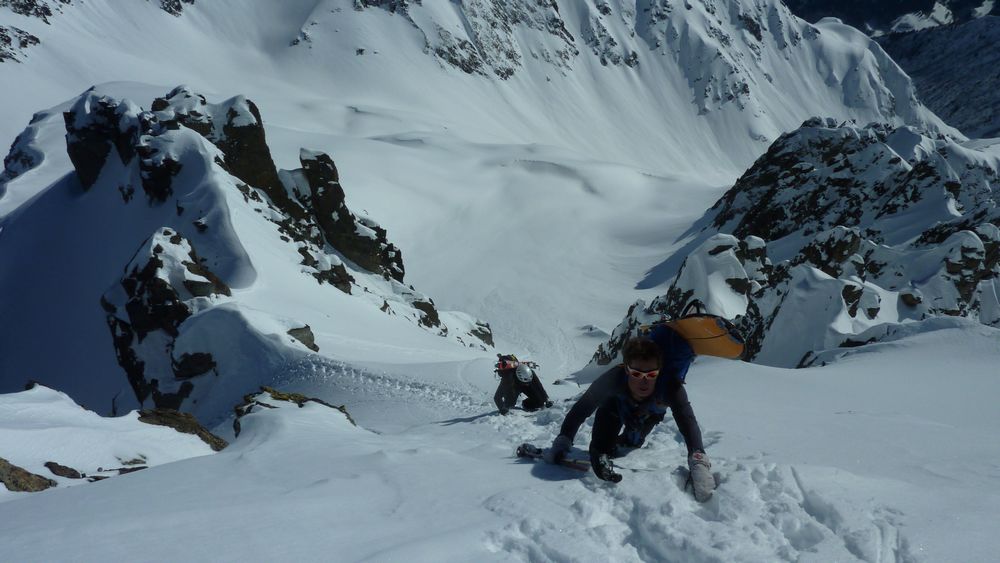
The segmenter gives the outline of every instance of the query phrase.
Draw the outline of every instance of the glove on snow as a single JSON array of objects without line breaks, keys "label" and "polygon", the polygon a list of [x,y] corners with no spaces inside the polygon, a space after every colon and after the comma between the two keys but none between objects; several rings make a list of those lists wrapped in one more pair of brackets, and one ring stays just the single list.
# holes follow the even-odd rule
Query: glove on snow
[{"label": "glove on snow", "polygon": [[689,456],[688,461],[690,473],[690,479],[693,487],[695,499],[700,502],[704,502],[710,499],[716,486],[714,475],[711,472],[711,464],[706,454],[702,452],[695,452]]},{"label": "glove on snow", "polygon": [[558,463],[563,460],[572,447],[572,441],[568,436],[562,435],[558,435],[554,440],[551,447],[543,452],[543,458],[546,462],[554,464]]}]

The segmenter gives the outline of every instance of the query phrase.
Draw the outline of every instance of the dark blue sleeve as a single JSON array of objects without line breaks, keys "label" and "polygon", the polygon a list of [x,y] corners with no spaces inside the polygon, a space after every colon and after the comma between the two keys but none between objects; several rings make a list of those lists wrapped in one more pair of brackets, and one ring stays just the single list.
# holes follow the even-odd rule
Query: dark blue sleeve
[{"label": "dark blue sleeve", "polygon": [[665,375],[674,380],[683,382],[695,355],[691,347],[686,340],[673,330],[665,325],[660,325],[653,329],[648,337],[655,342],[661,351],[661,377]]},{"label": "dark blue sleeve", "polygon": [[560,434],[568,437],[572,440],[575,436],[579,428],[594,411],[610,398],[615,397],[621,375],[621,368],[616,366],[598,377],[570,410],[561,427]]}]

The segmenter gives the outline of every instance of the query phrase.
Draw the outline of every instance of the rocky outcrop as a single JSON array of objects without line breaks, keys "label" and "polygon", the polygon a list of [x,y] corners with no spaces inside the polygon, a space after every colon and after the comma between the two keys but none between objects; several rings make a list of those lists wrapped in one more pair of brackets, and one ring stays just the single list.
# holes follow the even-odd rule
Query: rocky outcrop
[{"label": "rocky outcrop", "polygon": [[305,325],[304,327],[294,328],[287,331],[287,334],[314,352],[318,352],[319,348],[315,343],[315,337],[309,325]]},{"label": "rocky outcrop", "polygon": [[0,481],[9,491],[18,492],[38,492],[56,486],[56,482],[43,476],[37,475],[27,471],[22,468],[12,464],[5,459],[0,458]]},{"label": "rocky outcrop", "polygon": [[868,238],[881,242],[898,226],[887,219],[919,204],[924,213],[956,216],[954,220],[924,225],[925,236],[939,242],[951,234],[1000,217],[994,210],[995,197],[991,188],[1000,179],[998,158],[966,148],[947,138],[926,135],[911,127],[892,128],[878,123],[861,127],[813,117],[795,131],[781,136],[713,207],[713,228],[742,237],[753,235],[768,240],[776,240],[795,233],[809,237],[836,226],[857,227]]},{"label": "rocky outcrop", "polygon": [[85,477],[85,475],[77,470],[67,466],[62,465],[58,463],[50,461],[45,463],[45,467],[51,471],[54,475],[70,479],[81,479]]},{"label": "rocky outcrop", "polygon": [[813,118],[800,129],[779,138],[707,214],[714,221],[685,260],[667,292],[650,303],[635,303],[614,333],[596,352],[593,361],[600,364],[615,360],[625,339],[641,324],[678,316],[693,299],[705,303],[707,311],[733,320],[743,331],[747,344],[746,360],[787,367],[806,366],[833,357],[824,351],[873,343],[892,330],[874,331],[873,327],[946,316],[962,316],[1000,327],[1000,213],[996,198],[1000,158],[904,127],[896,129],[874,124],[862,128]]},{"label": "rocky outcrop", "polygon": [[157,120],[167,128],[186,127],[200,134],[221,150],[224,156],[222,163],[230,173],[246,183],[245,195],[249,199],[256,196],[250,189],[259,188],[284,217],[275,219],[286,236],[302,244],[299,248],[303,265],[316,270],[314,274],[318,281],[332,284],[348,294],[354,280],[339,259],[323,250],[325,242],[361,268],[401,282],[405,273],[400,250],[388,241],[386,231],[371,219],[354,215],[346,206],[346,198],[333,160],[325,153],[303,150],[299,153],[302,169],[278,172],[273,162],[259,110],[253,102],[240,95],[219,104],[209,104],[204,96],[180,85],[165,96],[154,101],[152,108]]},{"label": "rocky outcrop", "polygon": [[183,5],[193,5],[195,0],[160,0],[161,9],[175,16],[180,16],[183,10]]},{"label": "rocky outcrop", "polygon": [[0,174],[0,198],[4,195],[8,183],[39,166],[44,159],[44,153],[36,144],[41,120],[48,116],[46,113],[38,113],[33,116],[29,125],[22,133],[17,136],[12,144],[9,152],[4,159],[4,169]]},{"label": "rocky outcrop", "polygon": [[21,62],[24,57],[25,51],[32,46],[40,44],[39,38],[21,29],[11,26],[0,26],[0,64],[8,61],[17,62]]},{"label": "rocky outcrop", "polygon": [[[152,113],[146,112],[128,100],[118,100],[89,91],[76,102],[71,110],[65,113],[67,151],[81,185],[86,191],[94,185],[113,150],[123,168],[136,161],[141,185],[150,203],[164,203],[173,193],[172,180],[181,171],[181,165],[171,150],[171,139],[161,137],[169,130]],[[123,193],[134,193],[134,188],[122,186]]]},{"label": "rocky outcrop", "polygon": [[327,241],[347,258],[365,269],[402,282],[405,273],[400,250],[388,241],[386,230],[370,219],[356,216],[346,207],[346,197],[334,162],[326,153],[304,150],[300,150],[301,173],[308,182],[309,190],[306,207],[311,209]]},{"label": "rocky outcrop", "polygon": [[[215,364],[209,352],[184,353],[177,357],[173,352],[180,326],[197,311],[209,306],[211,298],[231,295],[230,289],[201,262],[190,242],[180,234],[168,228],[162,228],[146,242],[127,267],[119,286],[106,293],[102,302],[112,334],[117,356],[140,403],[150,398],[157,407],[178,409],[194,388],[191,378],[213,372]],[[161,361],[150,361],[159,356]]]},{"label": "rocky outcrop", "polygon": [[195,131],[210,141],[222,151],[226,168],[232,174],[249,185],[262,190],[280,210],[296,218],[302,215],[302,209],[291,202],[280,180],[268,146],[262,120],[257,106],[251,101],[242,96],[237,96],[218,104],[209,104],[204,96],[193,91],[188,86],[178,86],[165,96],[154,100],[151,109],[160,121],[169,128],[176,128],[179,124]]},{"label": "rocky outcrop", "polygon": [[221,438],[213,434],[201,425],[193,415],[186,413],[182,413],[172,409],[157,408],[157,409],[140,410],[138,420],[144,423],[172,428],[181,433],[196,435],[204,442],[211,447],[213,451],[220,451],[229,445]]},{"label": "rocky outcrop", "polygon": [[49,19],[56,13],[61,12],[63,6],[72,3],[72,0],[0,0],[0,8],[5,8],[9,9],[15,13],[24,16],[38,18],[46,23],[50,23]]},{"label": "rocky outcrop", "polygon": [[241,431],[241,419],[256,410],[282,408],[283,406],[294,405],[301,408],[310,403],[318,404],[341,412],[352,425],[356,424],[344,406],[334,406],[320,399],[312,398],[298,393],[284,392],[262,385],[260,392],[246,395],[242,403],[234,407],[235,416],[234,425],[234,433],[238,437]]},{"label": "rocky outcrop", "polygon": [[[384,313],[405,316],[417,325],[470,346],[492,345],[490,325],[452,314],[443,318],[431,299],[403,283],[405,271],[400,250],[388,240],[387,231],[371,219],[350,211],[334,160],[322,152],[301,150],[299,170],[277,170],[272,160],[259,110],[253,102],[239,95],[216,105],[187,87],[180,86],[154,101],[150,112],[132,103],[87,91],[63,116],[67,131],[67,149],[83,190],[116,183],[124,204],[129,205],[137,191],[132,179],[138,178],[151,208],[173,201],[174,214],[142,246],[125,269],[125,275],[101,299],[118,358],[140,403],[150,400],[158,408],[182,409],[197,402],[196,395],[225,377],[219,355],[232,352],[218,346],[222,329],[243,323],[238,314],[205,315],[231,298],[230,288],[195,251],[193,238],[211,250],[212,264],[240,262],[245,256],[226,256],[221,247],[239,255],[244,250],[233,246],[224,214],[210,212],[216,193],[192,195],[191,186],[202,182],[238,189],[247,207],[275,225],[281,239],[298,258],[303,272],[348,294],[360,285],[360,297],[375,302]],[[310,328],[289,319],[279,321],[283,344],[318,351]],[[30,151],[33,130],[29,127],[8,158],[11,176],[38,164]],[[182,193],[173,184],[186,166],[205,173],[204,179],[186,177]],[[178,343],[184,331],[203,335]],[[246,340],[267,339],[266,335],[254,333]],[[356,276],[375,275],[361,284]],[[190,217],[187,206],[198,210]]]}]

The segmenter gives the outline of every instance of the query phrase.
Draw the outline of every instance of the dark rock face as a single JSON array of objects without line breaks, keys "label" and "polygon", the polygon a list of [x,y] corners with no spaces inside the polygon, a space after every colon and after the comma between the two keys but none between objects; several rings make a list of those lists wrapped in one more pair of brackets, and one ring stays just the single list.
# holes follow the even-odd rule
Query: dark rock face
[{"label": "dark rock face", "polygon": [[80,472],[72,468],[51,461],[44,464],[54,475],[71,479],[80,479],[84,477]]},{"label": "dark rock face", "polygon": [[183,10],[183,4],[194,5],[194,0],[160,0],[161,9],[175,16],[180,16]]},{"label": "dark rock face", "polygon": [[37,475],[27,471],[22,468],[12,464],[5,459],[0,458],[0,482],[9,490],[15,492],[38,492],[56,486],[56,482],[45,477]]},{"label": "dark rock face", "polygon": [[283,403],[293,404],[300,408],[309,403],[316,403],[340,411],[352,425],[357,425],[344,406],[334,406],[322,400],[305,396],[297,393],[282,392],[266,386],[262,386],[260,392],[246,395],[242,403],[234,407],[236,418],[234,422],[234,432],[237,437],[241,431],[241,419],[255,410],[279,408]]},{"label": "dark rock face", "polygon": [[411,304],[422,313],[420,324],[430,328],[435,328],[441,326],[440,318],[432,300],[425,300],[427,301],[421,300],[415,301]]},{"label": "dark rock face", "polygon": [[472,335],[487,345],[491,347],[495,345],[490,326],[485,323],[477,322],[477,324],[470,333]]},{"label": "dark rock face", "polygon": [[290,329],[287,334],[298,341],[311,350],[318,352],[319,348],[315,343],[315,337],[309,325],[298,328]]},{"label": "dark rock face", "polygon": [[13,26],[0,26],[0,63],[8,61],[17,62],[21,62],[25,52],[30,47],[39,44],[39,38],[25,31]]},{"label": "dark rock face", "polygon": [[66,126],[67,151],[81,183],[85,189],[89,189],[96,181],[111,151],[115,149],[122,165],[128,165],[135,155],[135,147],[138,143],[138,108],[125,101],[121,101],[89,92],[78,100],[72,109],[64,114]]},{"label": "dark rock face", "polygon": [[386,231],[373,221],[356,217],[345,205],[346,196],[339,180],[339,176],[333,160],[325,153],[302,150],[300,156],[302,171],[309,184],[309,204],[327,241],[347,258],[365,269],[402,282],[405,274],[401,254],[396,246],[388,242]]},{"label": "dark rock face", "polygon": [[34,17],[40,19],[46,23],[50,23],[48,18],[54,16],[53,7],[57,13],[62,10],[61,6],[70,4],[73,0],[0,0],[0,7],[7,8],[17,14],[29,17]]},{"label": "dark rock face", "polygon": [[[301,216],[302,210],[290,201],[280,180],[268,146],[262,120],[257,105],[242,96],[232,98],[220,104],[208,104],[204,96],[196,93],[186,86],[178,86],[164,97],[155,99],[151,107],[157,118],[169,127],[176,127],[178,123],[197,132],[217,146],[224,153],[224,165],[230,173],[252,186],[265,192],[280,210],[295,217]],[[224,116],[224,121],[218,123],[214,118]]]},{"label": "dark rock face", "polygon": [[143,410],[139,412],[139,421],[147,424],[170,427],[181,433],[196,435],[204,442],[210,446],[213,451],[220,451],[229,445],[226,441],[210,432],[200,424],[193,415],[176,411],[172,409],[157,408],[149,410]]},{"label": "dark rock face", "polygon": [[[145,112],[130,102],[117,100],[90,91],[83,95],[69,112],[63,113],[67,131],[67,150],[78,177],[85,190],[93,186],[106,164],[113,148],[122,166],[130,166],[138,154],[138,166],[142,188],[147,195],[150,203],[163,203],[173,194],[172,179],[181,171],[181,164],[169,153],[169,141],[159,138],[167,131],[153,114]],[[134,188],[130,187],[123,190],[133,194]]]},{"label": "dark rock face", "polygon": [[44,152],[36,145],[39,123],[47,114],[39,113],[34,115],[29,125],[22,133],[17,136],[4,160],[4,169],[0,174],[0,198],[4,195],[8,183],[40,165],[44,159]]}]

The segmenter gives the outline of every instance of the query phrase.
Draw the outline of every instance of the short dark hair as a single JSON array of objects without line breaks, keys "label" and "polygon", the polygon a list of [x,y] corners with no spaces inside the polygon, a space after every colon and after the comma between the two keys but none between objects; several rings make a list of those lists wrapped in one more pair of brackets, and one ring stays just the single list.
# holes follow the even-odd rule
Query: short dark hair
[{"label": "short dark hair", "polygon": [[656,360],[658,367],[661,362],[661,354],[659,348],[654,341],[645,337],[632,337],[627,340],[622,351],[624,364],[630,365],[634,360],[651,359]]}]

